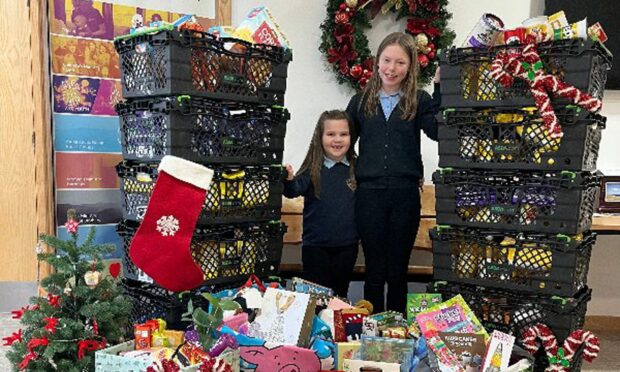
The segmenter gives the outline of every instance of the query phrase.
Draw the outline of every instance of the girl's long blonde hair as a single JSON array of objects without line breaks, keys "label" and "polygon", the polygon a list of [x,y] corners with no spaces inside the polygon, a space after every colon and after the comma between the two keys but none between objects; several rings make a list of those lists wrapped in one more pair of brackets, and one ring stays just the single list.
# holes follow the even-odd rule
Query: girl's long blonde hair
[{"label": "girl's long blonde hair", "polygon": [[417,110],[417,88],[418,64],[416,44],[414,39],[411,35],[400,32],[396,32],[386,36],[379,46],[373,68],[373,74],[364,89],[361,102],[365,102],[365,112],[367,116],[372,116],[377,114],[378,110],[378,94],[382,87],[382,82],[378,70],[379,59],[385,48],[391,45],[400,45],[410,59],[410,67],[406,77],[402,83],[401,88],[403,95],[399,101],[399,105],[403,112],[401,118],[405,120],[410,120],[414,118]]},{"label": "girl's long blonde hair", "polygon": [[[312,184],[314,189],[314,193],[317,198],[320,198],[320,173],[324,162],[325,154],[322,144],[322,138],[324,131],[325,121],[330,120],[347,120],[349,131],[351,139],[355,138],[354,127],[349,116],[345,111],[339,110],[330,110],[322,113],[319,118],[317,123],[305,158],[297,174],[298,176],[306,171],[309,171]],[[355,189],[355,181],[354,172],[356,157],[355,150],[351,144],[346,154],[346,157],[350,164],[349,171],[349,178],[346,183],[353,189]]]}]

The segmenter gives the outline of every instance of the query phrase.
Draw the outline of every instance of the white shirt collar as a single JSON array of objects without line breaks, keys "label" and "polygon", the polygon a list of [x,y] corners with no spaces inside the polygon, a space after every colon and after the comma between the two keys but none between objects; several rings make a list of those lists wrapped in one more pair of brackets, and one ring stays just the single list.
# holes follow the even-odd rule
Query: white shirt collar
[{"label": "white shirt collar", "polygon": [[329,169],[331,168],[338,163],[341,163],[347,166],[351,165],[349,163],[349,162],[346,157],[341,160],[342,161],[337,162],[332,159],[331,159],[326,156],[324,156],[324,161],[323,165],[327,168]]}]

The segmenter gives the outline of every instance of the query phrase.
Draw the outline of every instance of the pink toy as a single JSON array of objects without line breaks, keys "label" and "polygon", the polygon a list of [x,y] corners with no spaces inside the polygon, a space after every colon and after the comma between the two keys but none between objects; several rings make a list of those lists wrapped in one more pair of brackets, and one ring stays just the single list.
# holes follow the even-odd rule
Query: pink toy
[{"label": "pink toy", "polygon": [[242,346],[240,349],[242,359],[251,364],[256,365],[255,372],[318,372],[322,368],[318,357],[314,351],[295,346],[285,345],[269,349],[264,346]]}]

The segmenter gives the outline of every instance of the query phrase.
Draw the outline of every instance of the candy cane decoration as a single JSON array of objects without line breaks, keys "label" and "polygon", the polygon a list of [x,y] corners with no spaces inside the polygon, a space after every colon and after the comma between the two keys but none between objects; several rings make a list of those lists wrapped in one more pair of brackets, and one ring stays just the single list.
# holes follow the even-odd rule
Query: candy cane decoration
[{"label": "candy cane decoration", "polygon": [[532,354],[536,353],[538,350],[540,345],[536,342],[539,338],[548,356],[556,353],[558,347],[556,338],[549,327],[543,324],[538,324],[527,329],[523,332],[522,339],[523,347]]},{"label": "candy cane decoration", "polygon": [[581,345],[585,345],[582,353],[581,358],[591,363],[597,357],[600,350],[600,346],[599,339],[589,331],[577,330],[570,334],[564,342],[562,347],[558,347],[556,338],[548,326],[542,324],[538,324],[527,329],[523,332],[522,339],[523,347],[533,355],[539,350],[539,339],[542,344],[549,360],[550,364],[545,370],[545,372],[568,372],[574,361],[575,354]]},{"label": "candy cane decoration", "polygon": [[577,330],[567,337],[564,343],[564,349],[568,352],[567,357],[573,357],[575,353],[578,349],[581,344],[586,344],[582,354],[582,359],[591,362],[597,357],[600,350],[600,343],[598,337],[591,332],[582,330]]},{"label": "candy cane decoration", "polygon": [[491,66],[491,76],[506,88],[514,83],[514,77],[518,77],[528,82],[537,107],[543,119],[545,127],[551,138],[559,138],[563,136],[563,132],[553,109],[548,91],[554,95],[567,98],[576,104],[592,112],[600,111],[602,105],[601,101],[567,84],[551,74],[546,74],[543,70],[542,61],[533,42],[524,47],[521,55],[514,52],[503,50],[497,53],[496,57]]}]

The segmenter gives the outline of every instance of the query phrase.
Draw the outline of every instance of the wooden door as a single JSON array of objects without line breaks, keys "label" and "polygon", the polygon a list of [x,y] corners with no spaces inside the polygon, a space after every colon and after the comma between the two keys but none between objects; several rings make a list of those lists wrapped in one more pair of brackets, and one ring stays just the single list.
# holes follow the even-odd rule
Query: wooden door
[{"label": "wooden door", "polygon": [[45,44],[46,20],[46,0],[0,1],[0,44],[2,48],[0,55],[0,237],[0,281],[35,281],[39,268],[34,249],[39,233],[53,231],[52,211],[51,152],[48,75]]}]

